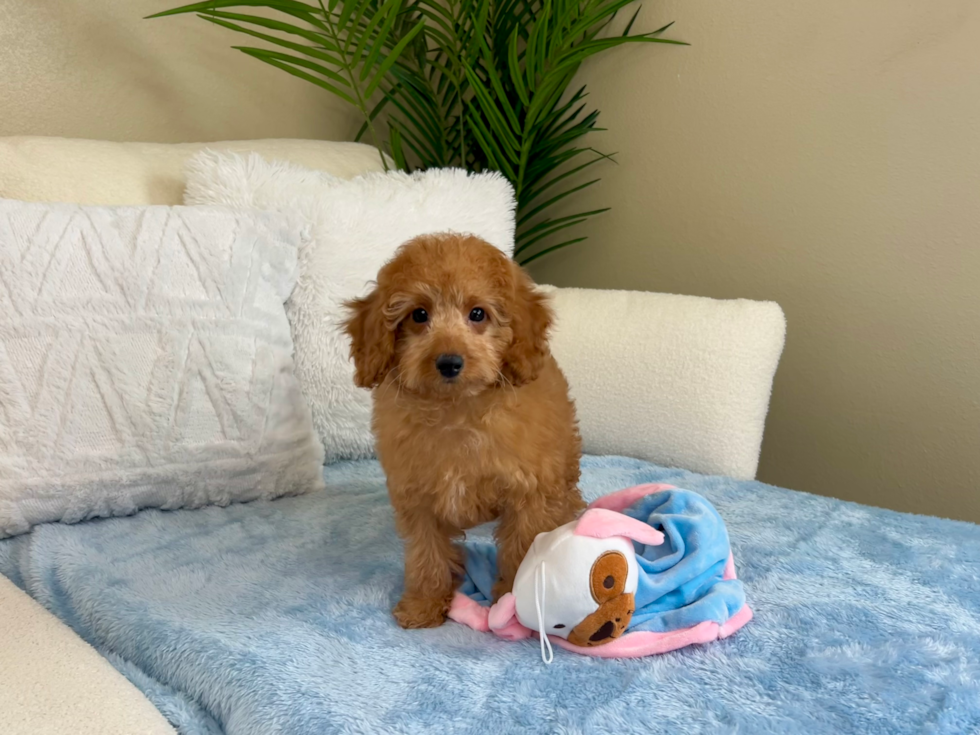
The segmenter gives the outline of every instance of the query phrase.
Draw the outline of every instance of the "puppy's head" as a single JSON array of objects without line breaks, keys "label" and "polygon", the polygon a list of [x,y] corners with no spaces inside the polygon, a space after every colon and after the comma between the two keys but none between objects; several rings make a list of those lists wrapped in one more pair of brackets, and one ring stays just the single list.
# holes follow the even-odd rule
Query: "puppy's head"
[{"label": "puppy's head", "polygon": [[512,260],[490,244],[473,236],[443,234],[421,236],[403,245],[378,274],[375,288],[368,296],[346,303],[351,313],[344,327],[352,340],[351,353],[356,368],[355,381],[359,387],[375,388],[393,371],[403,389],[423,395],[474,395],[493,385],[505,383],[520,385],[535,379],[547,353],[547,332],[553,318],[544,296],[534,290],[532,281]]}]

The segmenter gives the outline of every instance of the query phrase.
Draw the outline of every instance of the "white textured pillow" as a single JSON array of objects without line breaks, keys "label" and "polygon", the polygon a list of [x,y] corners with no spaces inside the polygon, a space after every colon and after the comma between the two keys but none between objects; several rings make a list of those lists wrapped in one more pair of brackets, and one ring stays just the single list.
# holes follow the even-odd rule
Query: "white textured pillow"
[{"label": "white textured pillow", "polygon": [[341,330],[344,300],[365,294],[378,271],[402,243],[421,234],[442,231],[473,233],[509,254],[513,251],[515,201],[510,184],[500,174],[468,174],[461,170],[431,170],[410,175],[400,172],[369,174],[346,181],[324,173],[281,162],[267,162],[254,153],[248,157],[205,150],[188,163],[185,204],[219,204],[242,208],[252,207],[286,213],[313,227],[311,243],[300,251],[300,279],[287,307],[296,347],[296,371],[313,412],[313,419],[329,460],[371,456],[375,448],[370,428],[371,401],[369,392],[355,387],[347,337]]},{"label": "white textured pillow", "polygon": [[295,283],[299,232],[286,218],[269,213],[179,207],[109,208],[35,204],[0,199],[0,537],[25,532],[35,523],[131,513],[142,507],[193,507],[305,492],[322,486],[321,451],[291,365],[292,342],[283,304]]},{"label": "white textured pillow", "polygon": [[551,351],[568,379],[576,405],[585,452],[592,454],[618,454],[705,473],[748,479],[755,477],[773,379],[784,344],[785,316],[777,303],[742,300],[717,300],[700,297],[640,292],[541,287],[552,295],[557,321],[551,337]]}]

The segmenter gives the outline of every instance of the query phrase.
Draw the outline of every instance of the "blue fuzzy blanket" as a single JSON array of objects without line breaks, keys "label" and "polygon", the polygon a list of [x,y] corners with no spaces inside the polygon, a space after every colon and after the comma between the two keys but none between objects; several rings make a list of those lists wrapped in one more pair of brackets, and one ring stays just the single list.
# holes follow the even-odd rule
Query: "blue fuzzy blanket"
[{"label": "blue fuzzy blanket", "polygon": [[730,639],[651,658],[605,661],[556,650],[553,666],[540,664],[536,641],[506,642],[452,623],[433,630],[401,631],[388,613],[401,590],[401,545],[395,536],[381,472],[373,461],[326,467],[327,491],[316,495],[194,511],[145,511],[133,517],[38,527],[33,533],[0,542],[0,569],[81,634],[128,676],[183,733],[505,733],[538,732],[959,733],[980,731],[980,526],[901,514],[726,478],[704,477],[621,458],[585,458],[582,485],[587,497],[646,482],[665,482],[696,490],[713,503],[727,523],[738,571],[756,614],[753,622]]}]

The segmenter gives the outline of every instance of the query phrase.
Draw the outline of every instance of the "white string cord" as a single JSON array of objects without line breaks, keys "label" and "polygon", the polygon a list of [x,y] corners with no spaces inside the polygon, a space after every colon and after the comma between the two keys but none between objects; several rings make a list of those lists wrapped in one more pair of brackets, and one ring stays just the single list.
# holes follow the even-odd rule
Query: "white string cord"
[{"label": "white string cord", "polygon": [[[541,655],[543,663],[550,664],[553,660],[553,649],[544,626],[544,612],[546,605],[546,576],[545,563],[543,560],[535,570],[535,600],[539,633]],[[540,595],[538,581],[539,575],[541,580]]]}]

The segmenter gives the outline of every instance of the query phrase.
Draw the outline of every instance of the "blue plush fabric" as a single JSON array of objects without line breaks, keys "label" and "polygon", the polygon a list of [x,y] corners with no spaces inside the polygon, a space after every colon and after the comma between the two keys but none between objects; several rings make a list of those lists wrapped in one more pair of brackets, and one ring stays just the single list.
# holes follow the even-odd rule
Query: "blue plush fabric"
[{"label": "blue plush fabric", "polygon": [[0,542],[0,569],[109,657],[185,733],[301,734],[342,733],[642,733],[724,732],[767,733],[972,733],[980,728],[980,528],[971,524],[891,512],[725,478],[703,477],[621,458],[587,458],[581,485],[590,496],[645,482],[664,482],[692,489],[708,498],[726,521],[735,558],[756,618],[732,638],[659,656],[630,660],[602,660],[556,649],[552,666],[541,664],[536,641],[509,642],[453,624],[425,631],[401,631],[388,612],[401,591],[401,552],[377,463],[342,463],[326,468],[327,491],[316,495],[193,511],[145,511],[133,517],[38,527],[30,534]]},{"label": "blue plush fabric", "polygon": [[722,576],[730,553],[728,532],[722,519],[714,507],[703,496],[688,490],[676,489],[656,493],[641,499],[624,510],[625,514],[658,528],[665,534],[665,543],[655,546],[641,546],[636,550],[640,571],[635,599],[636,608],[628,630],[669,631],[690,627],[709,620],[721,624],[740,610],[745,603],[745,593],[741,580],[723,580]]},{"label": "blue plush fabric", "polygon": [[[664,542],[656,546],[633,542],[639,568],[634,614],[626,631],[666,632],[691,627],[707,620],[723,624],[746,604],[744,589],[741,580],[722,580],[730,552],[729,536],[722,517],[706,498],[690,490],[676,488],[652,493],[635,502],[621,512],[664,532]],[[479,603],[488,605],[496,572],[496,548],[482,539],[466,543],[465,576],[459,590]]]}]

